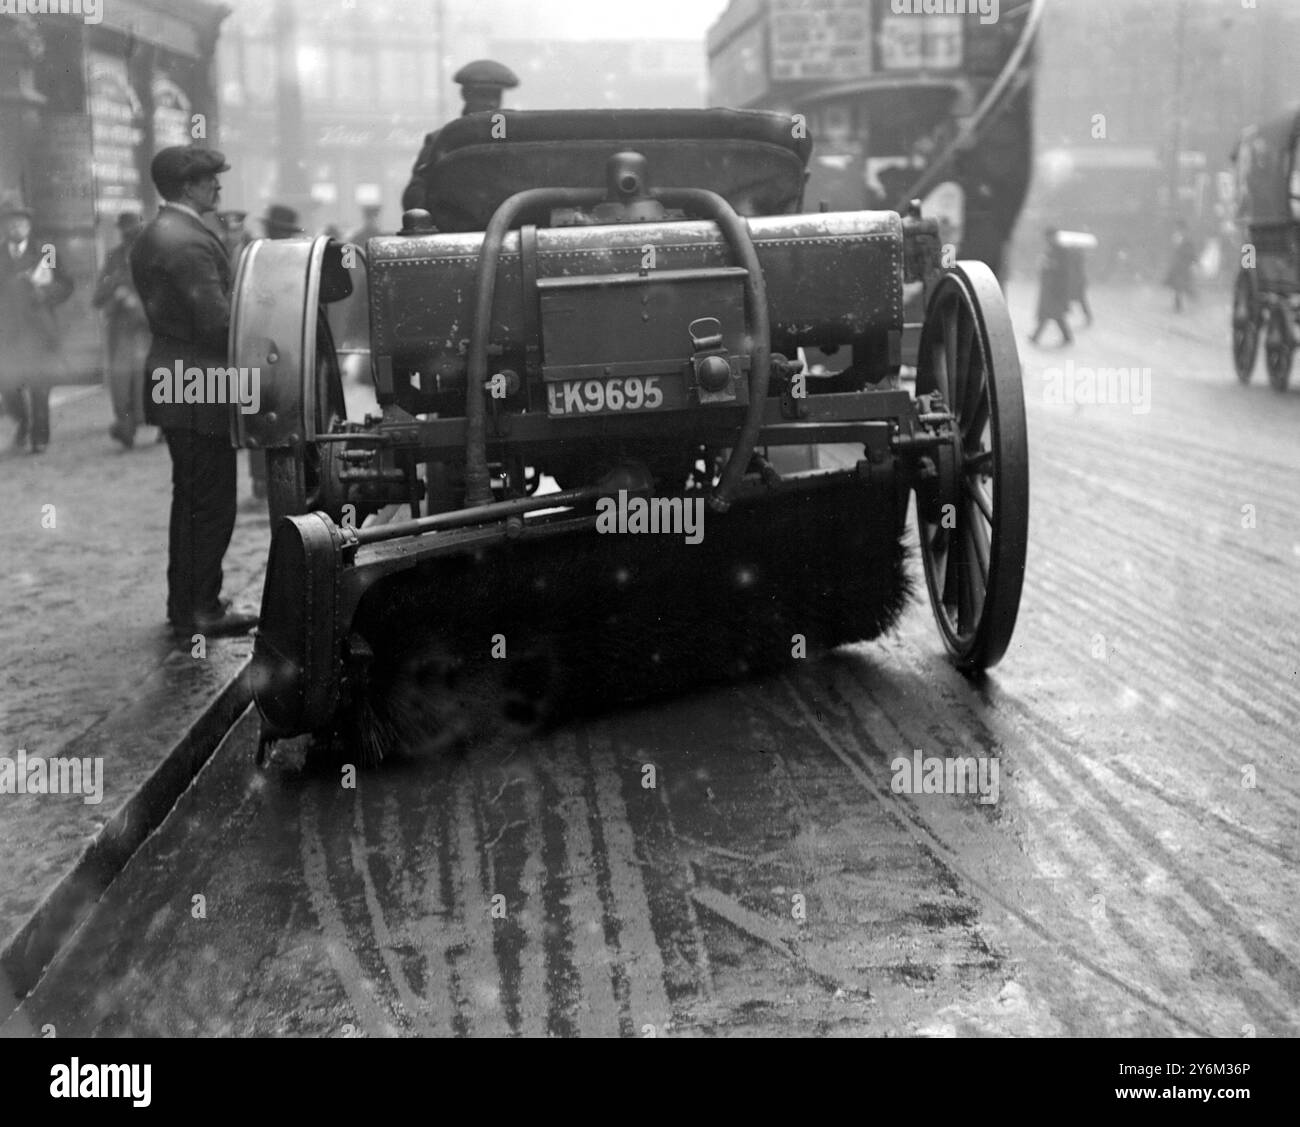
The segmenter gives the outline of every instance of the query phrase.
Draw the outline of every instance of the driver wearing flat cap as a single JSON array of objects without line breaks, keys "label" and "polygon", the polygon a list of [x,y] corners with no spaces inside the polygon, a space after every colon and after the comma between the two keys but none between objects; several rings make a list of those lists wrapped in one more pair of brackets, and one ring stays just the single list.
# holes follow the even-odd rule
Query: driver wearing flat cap
[{"label": "driver wearing flat cap", "polygon": [[[462,116],[483,112],[495,112],[501,109],[504,90],[516,88],[520,81],[511,69],[493,60],[482,59],[470,62],[457,71],[453,79],[461,88],[463,101]],[[402,195],[403,210],[426,207],[426,188],[425,173],[431,161],[440,130],[427,134],[413,170],[412,178]]]}]

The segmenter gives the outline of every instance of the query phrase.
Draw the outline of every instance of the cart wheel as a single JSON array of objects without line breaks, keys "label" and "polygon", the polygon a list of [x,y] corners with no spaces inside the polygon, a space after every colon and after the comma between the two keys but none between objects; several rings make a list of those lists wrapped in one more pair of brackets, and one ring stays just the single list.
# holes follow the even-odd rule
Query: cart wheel
[{"label": "cart wheel", "polygon": [[1028,455],[1021,371],[1013,330],[999,285],[986,264],[964,261],[940,279],[930,299],[921,334],[916,385],[917,396],[938,392],[957,421],[952,443],[935,451],[934,475],[917,485],[917,513],[922,557],[931,603],[945,644],[958,667],[969,672],[994,666],[1004,654],[1014,629],[1023,581],[1028,525]]},{"label": "cart wheel", "polygon": [[[337,521],[343,514],[332,511],[322,487],[336,471],[334,444],[301,443],[292,447],[267,449],[267,490],[271,527],[276,527],[283,516],[298,515],[321,509]],[[319,311],[316,348],[316,387],[321,394],[316,425],[318,433],[328,433],[346,418],[341,372],[329,327],[323,313]]]},{"label": "cart wheel", "polygon": [[1255,364],[1258,347],[1260,313],[1253,278],[1250,272],[1243,270],[1238,275],[1235,286],[1232,315],[1232,336],[1233,354],[1237,378],[1244,384],[1249,382]]},{"label": "cart wheel", "polygon": [[1273,306],[1269,314],[1265,343],[1266,363],[1269,381],[1274,390],[1281,392],[1287,390],[1294,349],[1291,331],[1289,310],[1282,302]]}]

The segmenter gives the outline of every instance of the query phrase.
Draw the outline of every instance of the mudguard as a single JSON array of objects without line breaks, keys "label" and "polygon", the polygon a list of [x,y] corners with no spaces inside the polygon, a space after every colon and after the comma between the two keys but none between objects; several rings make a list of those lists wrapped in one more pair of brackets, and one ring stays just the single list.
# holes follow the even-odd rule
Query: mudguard
[{"label": "mudguard", "polygon": [[273,734],[296,734],[327,726],[338,705],[342,670],[338,599],[345,534],[321,512],[283,518],[274,532],[265,581],[259,630],[255,642],[251,674],[253,691],[259,710]]}]

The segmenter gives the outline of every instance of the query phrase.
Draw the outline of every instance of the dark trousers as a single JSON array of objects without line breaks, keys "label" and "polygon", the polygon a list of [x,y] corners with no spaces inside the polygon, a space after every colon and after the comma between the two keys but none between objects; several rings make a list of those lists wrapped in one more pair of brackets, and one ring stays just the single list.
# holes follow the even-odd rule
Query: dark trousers
[{"label": "dark trousers", "polygon": [[222,561],[231,539],[236,518],[236,452],[227,437],[206,435],[179,429],[165,430],[173,466],[173,492],[169,536],[168,593],[168,617],[173,623],[188,624],[198,615],[219,615],[221,611]]},{"label": "dark trousers", "polygon": [[48,446],[50,435],[49,387],[44,385],[30,385],[3,393],[4,408],[17,422],[17,439],[20,445],[29,440],[33,446]]},{"label": "dark trousers", "polygon": [[143,425],[144,386],[144,374],[150,339],[148,332],[122,328],[115,338],[110,351],[109,384],[115,420],[125,435],[133,436],[138,426]]},{"label": "dark trousers", "polygon": [[1063,338],[1063,342],[1067,344],[1072,343],[1073,338],[1067,322],[1064,315],[1054,317],[1042,318],[1030,338],[1033,343],[1037,344],[1039,338],[1049,321],[1054,321],[1060,329]]}]

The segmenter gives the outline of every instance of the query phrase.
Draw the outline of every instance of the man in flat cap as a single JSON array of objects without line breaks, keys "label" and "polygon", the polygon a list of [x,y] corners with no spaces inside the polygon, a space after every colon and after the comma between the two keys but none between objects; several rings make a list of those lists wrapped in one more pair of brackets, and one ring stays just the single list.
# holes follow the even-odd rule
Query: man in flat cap
[{"label": "man in flat cap", "polygon": [[143,376],[150,340],[149,324],[131,275],[129,253],[135,239],[143,228],[141,216],[134,212],[121,212],[116,219],[121,242],[107,256],[92,298],[92,306],[103,311],[107,330],[109,363],[108,373],[114,420],[110,428],[110,436],[127,449],[132,448],[137,427],[143,423]]},{"label": "man in flat cap", "polygon": [[156,218],[138,235],[130,253],[131,271],[153,334],[145,368],[146,420],[164,430],[172,460],[173,493],[169,533],[168,618],[177,637],[187,640],[194,633],[215,636],[245,633],[256,624],[256,616],[232,613],[229,602],[221,600],[222,563],[236,520],[236,452],[231,442],[228,404],[160,402],[152,372],[158,369],[226,367],[232,275],[229,257],[219,237],[203,223],[203,215],[215,211],[221,189],[217,174],[229,170],[222,153],[193,146],[176,146],[160,150],[151,164],[151,177],[164,202]]},{"label": "man in flat cap", "polygon": [[74,285],[60,265],[57,253],[50,254],[48,243],[32,236],[31,212],[15,197],[9,196],[0,201],[0,236],[5,240],[0,249],[0,389],[5,409],[18,422],[13,443],[16,450],[29,447],[33,454],[41,454],[48,446],[50,425],[49,388],[66,374],[60,343],[61,333],[53,310],[71,295]]},{"label": "man in flat cap", "polygon": [[[518,77],[507,67],[492,60],[482,59],[468,63],[455,74],[453,80],[462,88],[463,108],[460,116],[483,112],[492,113],[501,109],[504,90],[518,87]],[[427,207],[425,173],[430,163],[440,130],[426,134],[423,146],[413,169],[412,178],[403,193],[402,206],[404,210]]]}]

